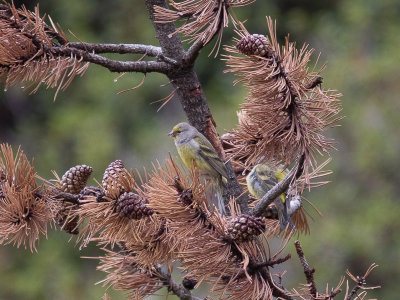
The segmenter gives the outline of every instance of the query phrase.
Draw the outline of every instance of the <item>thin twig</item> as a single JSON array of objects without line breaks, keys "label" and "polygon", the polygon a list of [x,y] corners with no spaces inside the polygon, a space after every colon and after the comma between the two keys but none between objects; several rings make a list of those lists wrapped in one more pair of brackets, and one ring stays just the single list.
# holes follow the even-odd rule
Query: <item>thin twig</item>
[{"label": "thin twig", "polygon": [[294,299],[290,292],[283,288],[277,284],[276,284],[272,278],[271,273],[269,272],[267,267],[263,267],[265,268],[261,268],[261,274],[263,275],[264,279],[266,279],[270,287],[271,287],[273,296],[279,298],[289,300],[294,300]]},{"label": "thin twig", "polygon": [[313,273],[314,275],[315,270],[314,268],[310,269],[309,265],[305,257],[299,241],[295,241],[295,247],[301,263],[303,267],[307,282],[309,285],[310,294],[315,298],[316,298],[318,292],[317,291],[316,285],[315,283]]},{"label": "thin twig", "polygon": [[69,202],[75,204],[79,204],[79,195],[77,194],[73,194],[65,192],[64,192],[60,190],[59,192],[58,190],[55,196],[56,199],[61,199],[66,202]]},{"label": "thin twig", "polygon": [[342,289],[338,288],[339,289],[334,290],[330,293],[328,297],[330,297],[327,299],[332,299],[336,297],[336,296],[342,292]]},{"label": "thin twig", "polygon": [[323,83],[323,77],[319,76],[318,76],[306,87],[309,91],[310,90]]},{"label": "thin twig", "polygon": [[350,270],[346,270],[347,275],[354,281],[356,282],[356,284],[351,291],[347,295],[345,299],[346,300],[351,300],[356,293],[357,293],[359,289],[365,290],[369,289],[373,289],[380,288],[380,286],[368,287],[366,285],[366,279],[372,271],[374,269],[379,266],[377,264],[373,263],[367,270],[363,276],[355,276],[348,271]]},{"label": "thin twig", "polygon": [[155,268],[157,272],[153,275],[158,277],[163,281],[165,282],[169,289],[171,291],[182,300],[204,300],[201,298],[199,298],[192,295],[190,291],[182,286],[172,279],[171,274],[166,270],[165,266],[159,264],[155,266]]},{"label": "thin twig", "polygon": [[[247,273],[251,274],[261,271],[259,270],[265,267],[272,267],[278,264],[281,264],[291,258],[291,254],[289,254],[285,256],[285,257],[277,259],[272,259],[262,262],[257,262],[252,259],[250,259],[250,261],[246,271],[247,271]],[[247,276],[245,270],[241,270],[236,276],[235,274],[235,280],[238,280]],[[228,283],[231,278],[231,276],[227,276],[223,278]]]}]

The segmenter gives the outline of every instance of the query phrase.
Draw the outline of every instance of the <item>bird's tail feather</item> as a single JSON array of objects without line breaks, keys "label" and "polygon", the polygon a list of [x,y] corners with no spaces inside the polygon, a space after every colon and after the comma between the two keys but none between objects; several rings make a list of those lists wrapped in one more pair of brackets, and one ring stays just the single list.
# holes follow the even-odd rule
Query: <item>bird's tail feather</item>
[{"label": "bird's tail feather", "polygon": [[223,183],[222,178],[218,180],[213,182],[213,189],[214,191],[212,196],[213,202],[215,205],[219,210],[221,214],[222,215],[226,215],[226,211],[224,202],[223,193]]},{"label": "bird's tail feather", "polygon": [[282,203],[281,199],[279,198],[277,198],[274,202],[277,208],[278,213],[278,217],[281,229],[284,230],[288,227],[293,230],[295,230],[295,227],[287,211],[287,207],[286,203]]},{"label": "bird's tail feather", "polygon": [[224,204],[224,200],[222,195],[222,191],[221,189],[217,189],[216,193],[217,207],[218,207],[221,214],[222,215],[226,215],[225,205]]}]

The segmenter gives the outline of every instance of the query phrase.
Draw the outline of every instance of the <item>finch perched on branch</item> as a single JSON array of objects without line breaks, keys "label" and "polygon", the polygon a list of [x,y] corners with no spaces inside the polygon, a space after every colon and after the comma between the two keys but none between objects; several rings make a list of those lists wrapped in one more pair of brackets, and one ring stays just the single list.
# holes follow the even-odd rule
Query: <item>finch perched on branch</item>
[{"label": "finch perched on branch", "polygon": [[228,176],[225,164],[219,157],[216,151],[207,138],[194,127],[184,122],[182,122],[174,126],[172,130],[168,135],[174,139],[177,150],[182,160],[188,169],[196,168],[199,171],[211,181],[216,191],[217,197],[217,205],[220,211],[224,216],[225,210],[224,202],[222,198],[223,183],[227,181]]},{"label": "finch perched on branch", "polygon": [[[246,178],[249,193],[258,199],[260,199],[277,183],[283,179],[286,175],[287,171],[282,169],[278,167],[274,168],[266,164],[256,164]],[[291,220],[290,216],[288,214],[288,201],[286,193],[283,193],[273,201],[277,209],[278,213],[278,217],[280,224],[281,229],[284,230],[288,225],[291,229],[295,229],[295,227]]]}]

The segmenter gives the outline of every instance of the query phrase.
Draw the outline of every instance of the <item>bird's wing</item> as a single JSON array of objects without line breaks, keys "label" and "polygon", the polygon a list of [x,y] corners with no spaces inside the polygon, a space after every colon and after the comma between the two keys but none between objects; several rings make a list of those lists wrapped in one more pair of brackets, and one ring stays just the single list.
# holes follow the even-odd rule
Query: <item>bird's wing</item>
[{"label": "bird's wing", "polygon": [[227,179],[228,177],[226,167],[224,163],[219,157],[215,150],[211,144],[208,140],[203,141],[199,141],[200,138],[197,137],[195,138],[198,142],[200,147],[199,148],[199,155],[216,171],[222,176],[226,178]]},{"label": "bird's wing", "polygon": [[272,188],[274,185],[278,183],[278,179],[277,181],[276,178],[273,177],[273,173],[269,170],[257,170],[257,176],[268,186],[268,190]]}]

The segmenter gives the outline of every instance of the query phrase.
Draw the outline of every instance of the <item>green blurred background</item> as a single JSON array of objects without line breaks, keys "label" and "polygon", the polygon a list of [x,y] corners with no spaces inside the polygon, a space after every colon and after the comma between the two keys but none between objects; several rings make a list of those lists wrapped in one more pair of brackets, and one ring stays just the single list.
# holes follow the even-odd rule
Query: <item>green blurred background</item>
[{"label": "green blurred background", "polygon": [[[347,268],[355,274],[362,274],[373,261],[381,266],[368,278],[371,284],[382,285],[383,289],[370,292],[369,296],[381,299],[396,299],[400,293],[400,238],[399,171],[400,90],[400,2],[395,0],[345,0],[328,1],[306,0],[260,0],[251,6],[235,10],[240,19],[248,19],[247,28],[252,33],[267,33],[265,15],[278,20],[278,35],[281,42],[287,33],[300,46],[304,41],[321,53],[320,63],[329,62],[323,74],[325,88],[338,89],[342,94],[344,119],[340,126],[327,133],[339,143],[329,166],[334,172],[329,178],[331,183],[306,195],[324,215],[321,219],[306,205],[314,220],[311,224],[311,235],[299,237],[310,264],[315,267],[318,287],[323,291],[328,281],[333,288]],[[117,75],[93,64],[82,78],[78,78],[53,102],[54,90],[41,89],[36,95],[28,95],[22,88],[14,88],[0,94],[0,142],[7,142],[16,147],[20,144],[28,156],[32,158],[39,174],[51,179],[51,170],[55,170],[61,175],[73,165],[86,163],[94,168],[94,177],[100,180],[104,169],[113,160],[122,159],[128,168],[151,168],[151,161],[166,159],[168,152],[176,154],[173,143],[166,135],[172,125],[185,118],[178,101],[174,99],[160,111],[156,112],[159,105],[150,103],[169,95],[171,88],[165,76],[149,73],[142,88],[119,95],[115,93],[137,85],[142,79],[142,74],[128,74],[115,82]],[[65,232],[50,230],[47,240],[42,237],[37,254],[7,246],[0,246],[0,299],[100,299],[106,289],[94,284],[105,276],[95,269],[97,261],[79,258],[99,255],[95,246],[80,250]],[[43,0],[40,4],[41,13],[47,13],[65,29],[69,29],[81,40],[90,42],[119,43],[156,43],[154,31],[148,19],[143,1],[117,0],[113,1]],[[203,50],[196,65],[203,87],[221,134],[235,126],[238,106],[247,93],[240,85],[232,87],[233,76],[223,74],[224,64],[220,59],[208,58],[209,48]],[[293,258],[283,266],[289,271],[283,282],[288,289],[305,280],[291,242],[287,248]],[[228,29],[224,35],[224,43],[231,43],[232,31]],[[122,299],[122,293],[109,291],[113,299]],[[26,1],[27,8],[33,8],[37,1]],[[108,55],[121,60],[121,56]],[[18,6],[24,1],[14,1]]]}]

